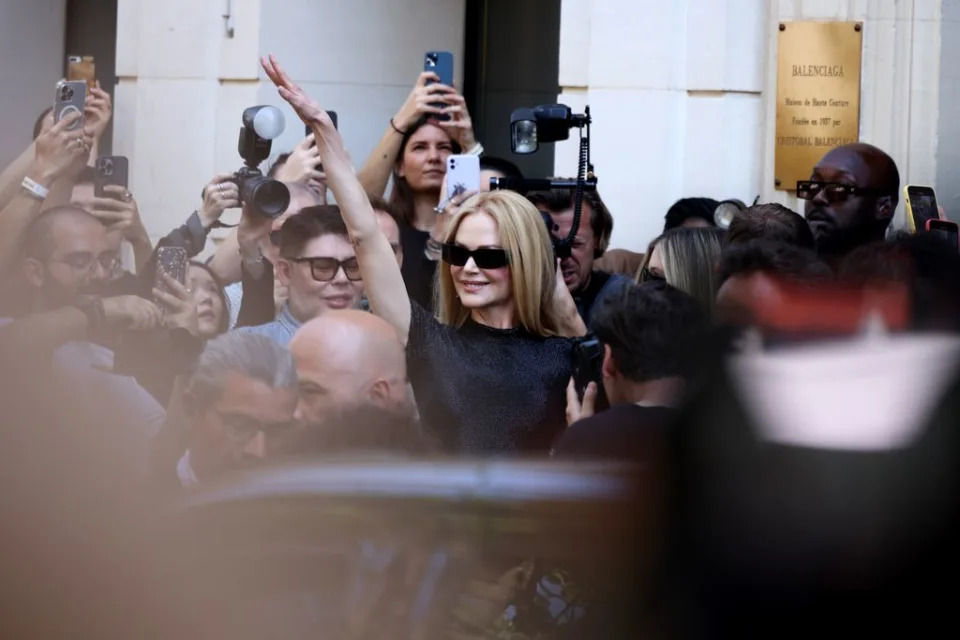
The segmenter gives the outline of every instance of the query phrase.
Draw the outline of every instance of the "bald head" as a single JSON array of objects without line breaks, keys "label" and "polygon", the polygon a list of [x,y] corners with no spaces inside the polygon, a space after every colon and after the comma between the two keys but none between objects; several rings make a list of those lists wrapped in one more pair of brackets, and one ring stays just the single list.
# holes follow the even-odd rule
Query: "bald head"
[{"label": "bald head", "polygon": [[329,310],[319,317],[305,324],[293,338],[290,348],[296,362],[301,392],[298,416],[308,423],[318,423],[331,413],[368,403],[391,408],[403,408],[408,402],[405,353],[394,329],[384,320],[372,314],[355,310]]}]

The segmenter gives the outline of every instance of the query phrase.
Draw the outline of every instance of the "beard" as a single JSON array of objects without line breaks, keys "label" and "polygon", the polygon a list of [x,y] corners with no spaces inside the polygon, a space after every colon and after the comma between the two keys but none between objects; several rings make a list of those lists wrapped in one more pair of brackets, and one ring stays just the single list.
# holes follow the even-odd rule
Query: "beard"
[{"label": "beard", "polygon": [[858,222],[852,226],[844,227],[839,226],[833,216],[823,208],[818,207],[812,210],[805,216],[812,230],[815,240],[817,253],[823,257],[837,257],[842,256],[861,246],[883,239],[885,230],[877,226],[872,219],[860,218]]}]

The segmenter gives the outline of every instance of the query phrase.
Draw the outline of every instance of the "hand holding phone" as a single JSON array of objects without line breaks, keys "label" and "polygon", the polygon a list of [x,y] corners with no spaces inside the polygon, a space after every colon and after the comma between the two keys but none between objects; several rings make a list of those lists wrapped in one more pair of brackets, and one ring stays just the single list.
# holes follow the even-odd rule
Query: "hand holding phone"
[{"label": "hand holding phone", "polygon": [[948,220],[936,219],[927,220],[926,227],[926,231],[932,233],[941,239],[955,247],[960,251],[960,230],[957,223]]},{"label": "hand holding phone", "polygon": [[182,285],[185,284],[188,258],[186,248],[165,246],[157,249],[157,260],[154,284],[154,288],[169,294],[173,292],[163,276],[168,276]]},{"label": "hand holding phone", "polygon": [[86,94],[90,95],[91,90],[94,88],[96,80],[95,65],[95,61],[93,56],[69,56],[67,59],[67,70],[66,79],[69,81],[83,81],[86,85]]},{"label": "hand holding phone", "polygon": [[[424,67],[424,71],[435,73],[439,78],[440,83],[453,88],[453,56],[451,52],[431,51],[425,54]],[[429,106],[439,109],[445,108],[448,104],[441,102],[432,102]],[[450,119],[449,114],[435,114],[434,117],[439,120],[446,121]],[[427,85],[433,84],[433,81],[428,81]]]},{"label": "hand holding phone", "polygon": [[452,155],[447,158],[446,185],[446,198],[450,199],[468,192],[475,192],[480,190],[480,174],[479,157],[472,155]]},{"label": "hand holding phone", "polygon": [[904,197],[906,208],[907,220],[911,233],[916,233],[927,229],[927,223],[931,220],[938,220],[940,217],[938,203],[933,189],[927,186],[908,185],[904,186]]},{"label": "hand holding phone", "polygon": [[85,120],[84,116],[86,89],[86,83],[82,81],[65,81],[59,83],[56,88],[54,110],[54,122],[57,123],[74,113],[79,113],[80,117],[67,128],[71,131],[75,131],[83,128]]},{"label": "hand holding phone", "polygon": [[98,158],[95,165],[94,184],[94,195],[99,198],[110,197],[117,197],[105,192],[104,188],[111,185],[120,186],[127,190],[128,186],[128,175],[129,167],[127,158],[123,156],[110,156]]}]

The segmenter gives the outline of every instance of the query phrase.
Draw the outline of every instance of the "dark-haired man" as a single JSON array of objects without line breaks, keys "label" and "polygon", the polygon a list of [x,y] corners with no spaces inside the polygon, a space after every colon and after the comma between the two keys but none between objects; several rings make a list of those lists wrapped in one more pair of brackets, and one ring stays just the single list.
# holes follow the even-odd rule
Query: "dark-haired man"
[{"label": "dark-haired man", "polygon": [[810,180],[798,183],[797,196],[806,200],[804,214],[815,236],[818,254],[830,261],[837,261],[852,250],[875,241],[883,240],[898,203],[899,175],[895,162],[888,154],[869,144],[857,143],[833,148],[814,167]]},{"label": "dark-haired man", "polygon": [[723,242],[725,247],[759,239],[790,244],[801,248],[813,250],[815,245],[814,237],[806,220],[797,213],[778,203],[765,203],[751,206],[736,215],[732,221]]},{"label": "dark-haired man", "polygon": [[354,249],[338,206],[332,205],[321,205],[306,208],[286,221],[280,231],[277,272],[280,283],[288,288],[288,299],[272,322],[254,327],[244,327],[238,330],[270,337],[286,347],[300,327],[330,309],[349,309],[359,307],[363,291],[361,276]]},{"label": "dark-haired man", "polygon": [[[580,223],[572,242],[570,256],[562,259],[560,265],[564,281],[576,302],[578,310],[586,325],[591,328],[591,312],[598,300],[628,283],[628,279],[621,275],[608,273],[594,268],[594,261],[604,253],[608,246],[613,226],[612,216],[596,191],[587,191],[583,195]],[[568,238],[573,223],[574,205],[574,192],[569,189],[554,189],[549,191],[529,193],[527,197],[539,210],[550,215],[553,224],[552,235],[558,239]]]},{"label": "dark-haired man", "polygon": [[593,331],[605,347],[602,368],[604,389],[612,408],[593,416],[591,402],[597,391],[589,389],[581,406],[572,384],[568,389],[567,417],[571,425],[555,445],[554,455],[606,458],[647,459],[653,454],[663,430],[674,418],[674,409],[691,371],[690,352],[707,329],[707,320],[699,304],[691,297],[663,282],[655,281],[625,287],[620,293],[604,298],[595,312]]}]

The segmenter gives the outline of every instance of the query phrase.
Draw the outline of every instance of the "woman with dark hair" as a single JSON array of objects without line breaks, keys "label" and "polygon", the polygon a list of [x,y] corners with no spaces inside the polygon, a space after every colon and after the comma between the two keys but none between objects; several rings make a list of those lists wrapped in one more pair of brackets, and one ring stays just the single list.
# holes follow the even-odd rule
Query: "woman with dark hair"
[{"label": "woman with dark hair", "polygon": [[357,174],[367,193],[378,196],[384,193],[392,176],[393,186],[388,202],[400,215],[401,246],[405,257],[402,269],[404,281],[410,296],[430,309],[436,260],[424,255],[435,227],[446,168],[446,159],[450,154],[467,153],[478,156],[483,150],[475,139],[471,119],[463,97],[453,88],[439,83],[439,77],[431,72],[424,72],[406,101],[391,120],[380,142]]},{"label": "woman with dark hair", "polygon": [[207,340],[227,332],[229,320],[228,306],[223,285],[208,265],[195,261],[190,261],[187,272],[186,286],[197,309],[198,331],[198,337]]}]

